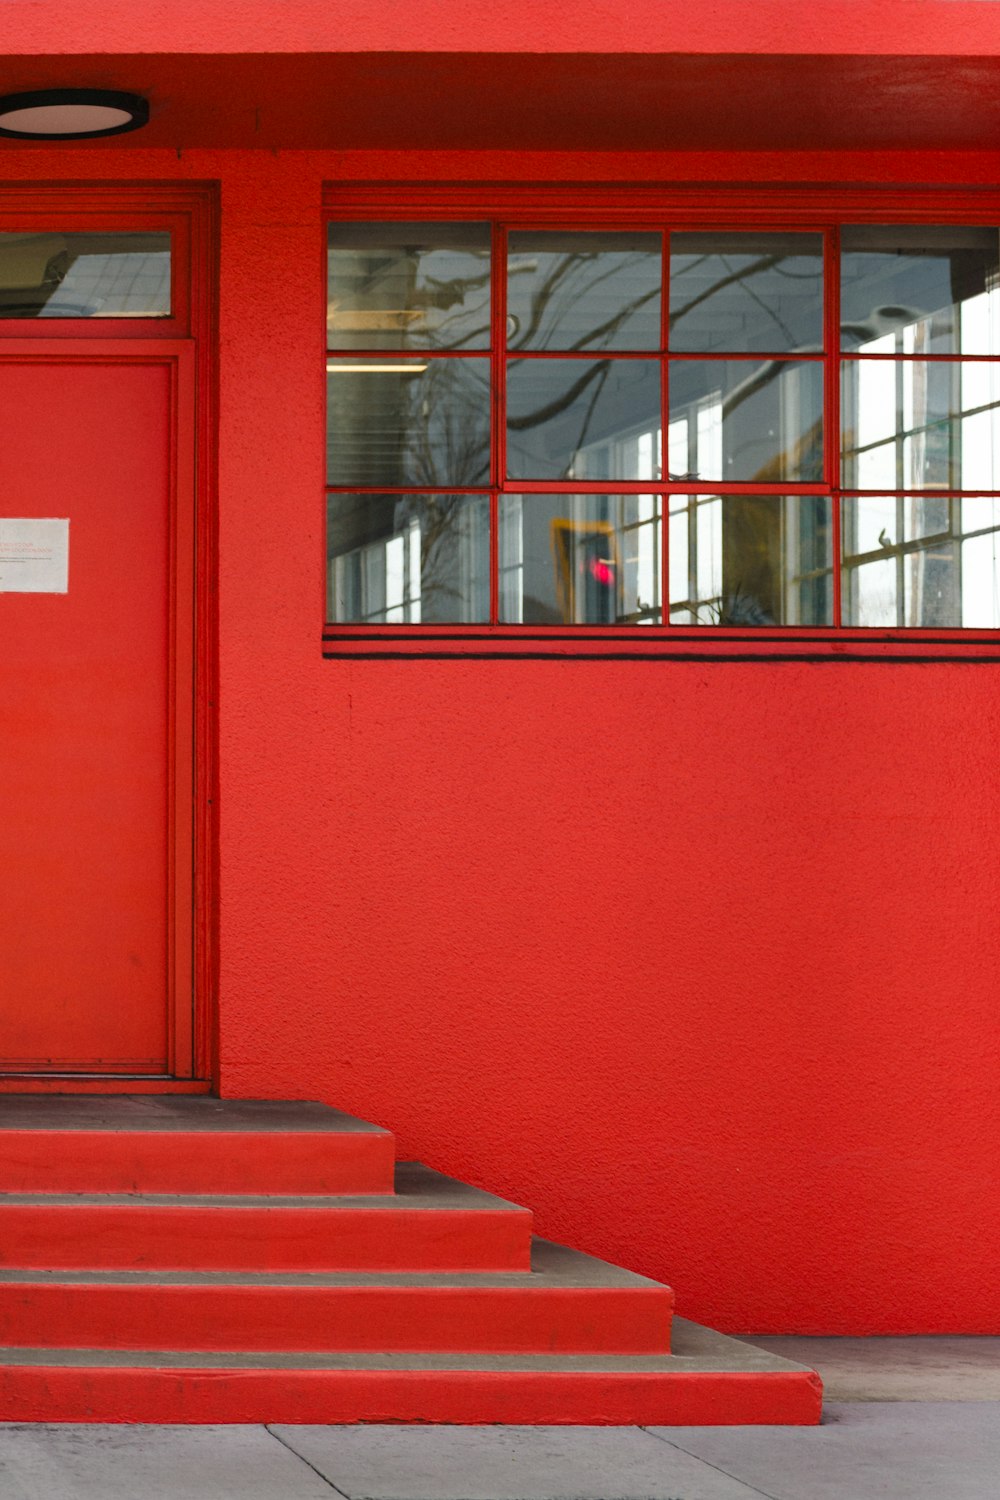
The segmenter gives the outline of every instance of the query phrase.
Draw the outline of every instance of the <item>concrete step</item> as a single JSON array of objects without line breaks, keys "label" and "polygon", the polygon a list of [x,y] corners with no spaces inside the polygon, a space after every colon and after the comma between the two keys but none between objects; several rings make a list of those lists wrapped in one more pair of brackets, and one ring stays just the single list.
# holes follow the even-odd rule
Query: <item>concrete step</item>
[{"label": "concrete step", "polygon": [[306,1423],[392,1422],[699,1425],[724,1423],[806,1425],[820,1421],[821,1385],[815,1371],[677,1318],[673,1353],[632,1355],[284,1352],[236,1349],[196,1353],[176,1348],[128,1352],[106,1347],[0,1347],[0,1422]]},{"label": "concrete step", "polygon": [[0,1190],[10,1193],[307,1194],[377,1194],[393,1192],[394,1139],[390,1132],[314,1102],[223,1100],[208,1096],[137,1095],[108,1097],[12,1095],[0,1097]]},{"label": "concrete step", "polygon": [[529,1271],[532,1217],[530,1211],[410,1162],[397,1165],[394,1194],[353,1196],[119,1193],[0,1193],[0,1266],[49,1269],[138,1269],[260,1271]]},{"label": "concrete step", "polygon": [[0,1344],[38,1347],[113,1346],[120,1349],[430,1351],[660,1353],[669,1350],[673,1294],[669,1288],[561,1246],[534,1241],[530,1273],[290,1273],[52,1270],[8,1267],[0,1270]]}]

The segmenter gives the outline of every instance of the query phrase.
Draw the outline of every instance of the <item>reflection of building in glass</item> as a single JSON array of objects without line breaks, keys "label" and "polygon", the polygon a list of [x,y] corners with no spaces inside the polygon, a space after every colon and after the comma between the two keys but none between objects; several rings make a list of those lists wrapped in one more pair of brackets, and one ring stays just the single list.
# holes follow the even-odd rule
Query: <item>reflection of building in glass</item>
[{"label": "reflection of building in glass", "polygon": [[882,290],[904,291],[909,303],[877,304],[863,321],[845,329],[856,357],[844,362],[842,389],[842,475],[846,488],[897,493],[846,496],[843,502],[844,622],[865,627],[994,628],[1000,624],[1000,575],[997,540],[1000,512],[995,499],[974,492],[996,490],[1000,460],[1000,379],[990,357],[1000,352],[1000,295],[990,244],[915,257],[914,252],[868,254],[864,260]]},{"label": "reflection of building in glass", "polygon": [[479,622],[489,619],[489,506],[485,496],[425,495],[331,496],[328,587],[342,618],[358,622],[392,624]]},{"label": "reflection of building in glass", "polygon": [[[658,232],[505,229],[484,224],[379,223],[335,225],[331,231],[328,374],[328,468],[332,617],[385,623],[664,624],[664,568],[672,625],[952,627],[1000,624],[992,495],[1000,495],[1000,319],[996,231],[966,227],[844,226],[839,261],[819,233],[672,230],[668,244]],[[840,282],[840,336],[828,322],[824,267],[836,267]],[[490,245],[506,239],[505,277],[495,285]],[[603,581],[576,576],[589,547]],[[839,452],[827,446],[839,427]]]},{"label": "reflection of building in glass", "polygon": [[9,318],[141,318],[169,316],[171,309],[171,256],[169,232],[105,232],[25,233],[0,231],[0,315]]}]

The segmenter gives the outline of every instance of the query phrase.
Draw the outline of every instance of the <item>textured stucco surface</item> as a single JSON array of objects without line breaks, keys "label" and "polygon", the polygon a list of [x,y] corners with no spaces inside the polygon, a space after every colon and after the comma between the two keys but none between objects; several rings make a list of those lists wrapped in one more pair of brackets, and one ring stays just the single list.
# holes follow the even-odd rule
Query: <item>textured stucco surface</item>
[{"label": "textured stucco surface", "polygon": [[577,0],[571,9],[552,5],[549,0],[411,0],[407,6],[388,0],[258,0],[238,5],[229,0],[185,0],[137,7],[132,0],[78,0],[69,11],[55,0],[4,0],[5,50],[10,53],[288,53],[468,51],[472,38],[476,50],[522,52],[800,53],[993,55],[1000,37],[1000,20],[978,0],[858,0],[815,0],[808,8],[782,0],[760,0],[751,8],[741,0],[714,0],[697,8],[658,0],[634,0],[624,9],[613,0]]},{"label": "textured stucco surface", "polygon": [[[450,148],[718,149],[839,147],[993,149],[1000,131],[1000,10],[979,0],[816,0],[808,6],[785,0],[716,0],[695,6],[672,0],[578,0],[570,7],[537,0],[291,0],[206,0],[137,5],[134,0],[2,0],[5,93],[64,85],[140,91],[150,102],[150,125],[139,135],[98,146],[118,154],[147,147]],[[23,144],[6,141],[3,150],[19,155]]]},{"label": "textured stucco surface", "polygon": [[313,187],[306,158],[245,164],[224,183],[222,429],[222,1079],[229,1093],[316,1094],[397,1130],[402,1150],[534,1207],[541,1231],[673,1282],[681,1311],[733,1330],[987,1330],[997,1318],[987,1248],[997,1235],[997,790],[998,668],[989,666],[758,665],[568,662],[320,662],[319,657],[321,418]]},{"label": "textured stucco surface", "polygon": [[[534,1208],[540,1232],[674,1284],[680,1313],[731,1330],[790,1332],[998,1331],[993,1257],[1000,1221],[996,1158],[998,1115],[997,666],[551,662],[325,662],[321,659],[323,424],[320,183],[343,176],[608,176],[599,159],[424,158],[297,153],[60,152],[66,177],[217,178],[222,186],[219,514],[221,1084],[227,1095],[319,1098],[397,1131],[401,1151]],[[746,174],[881,178],[884,158],[748,162]],[[642,181],[736,172],[732,158],[624,158],[615,168]],[[996,160],[913,159],[909,171],[989,180]],[[53,156],[33,151],[12,157],[19,178],[53,174]]]}]

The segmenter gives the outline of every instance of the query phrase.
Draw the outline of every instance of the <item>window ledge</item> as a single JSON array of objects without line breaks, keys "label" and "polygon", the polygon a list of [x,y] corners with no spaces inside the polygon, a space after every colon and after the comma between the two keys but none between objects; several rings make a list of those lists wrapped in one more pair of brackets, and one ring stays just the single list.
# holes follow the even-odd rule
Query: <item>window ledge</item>
[{"label": "window ledge", "polygon": [[860,661],[918,663],[945,661],[1000,665],[1000,631],[902,631],[757,629],[751,632],[716,628],[622,629],[499,627],[401,627],[327,626],[323,634],[323,658],[330,660],[379,659],[481,660],[485,659],[658,661],[724,663],[738,661],[835,663]]}]

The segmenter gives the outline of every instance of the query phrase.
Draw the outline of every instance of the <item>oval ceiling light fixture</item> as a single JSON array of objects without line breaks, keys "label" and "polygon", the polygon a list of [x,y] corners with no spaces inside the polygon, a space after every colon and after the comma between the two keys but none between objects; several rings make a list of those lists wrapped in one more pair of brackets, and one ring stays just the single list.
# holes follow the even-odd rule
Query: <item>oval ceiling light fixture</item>
[{"label": "oval ceiling light fixture", "polygon": [[0,136],[24,139],[64,140],[97,138],[121,134],[143,127],[149,120],[149,104],[145,98],[131,93],[91,89],[52,89],[0,96]]}]

